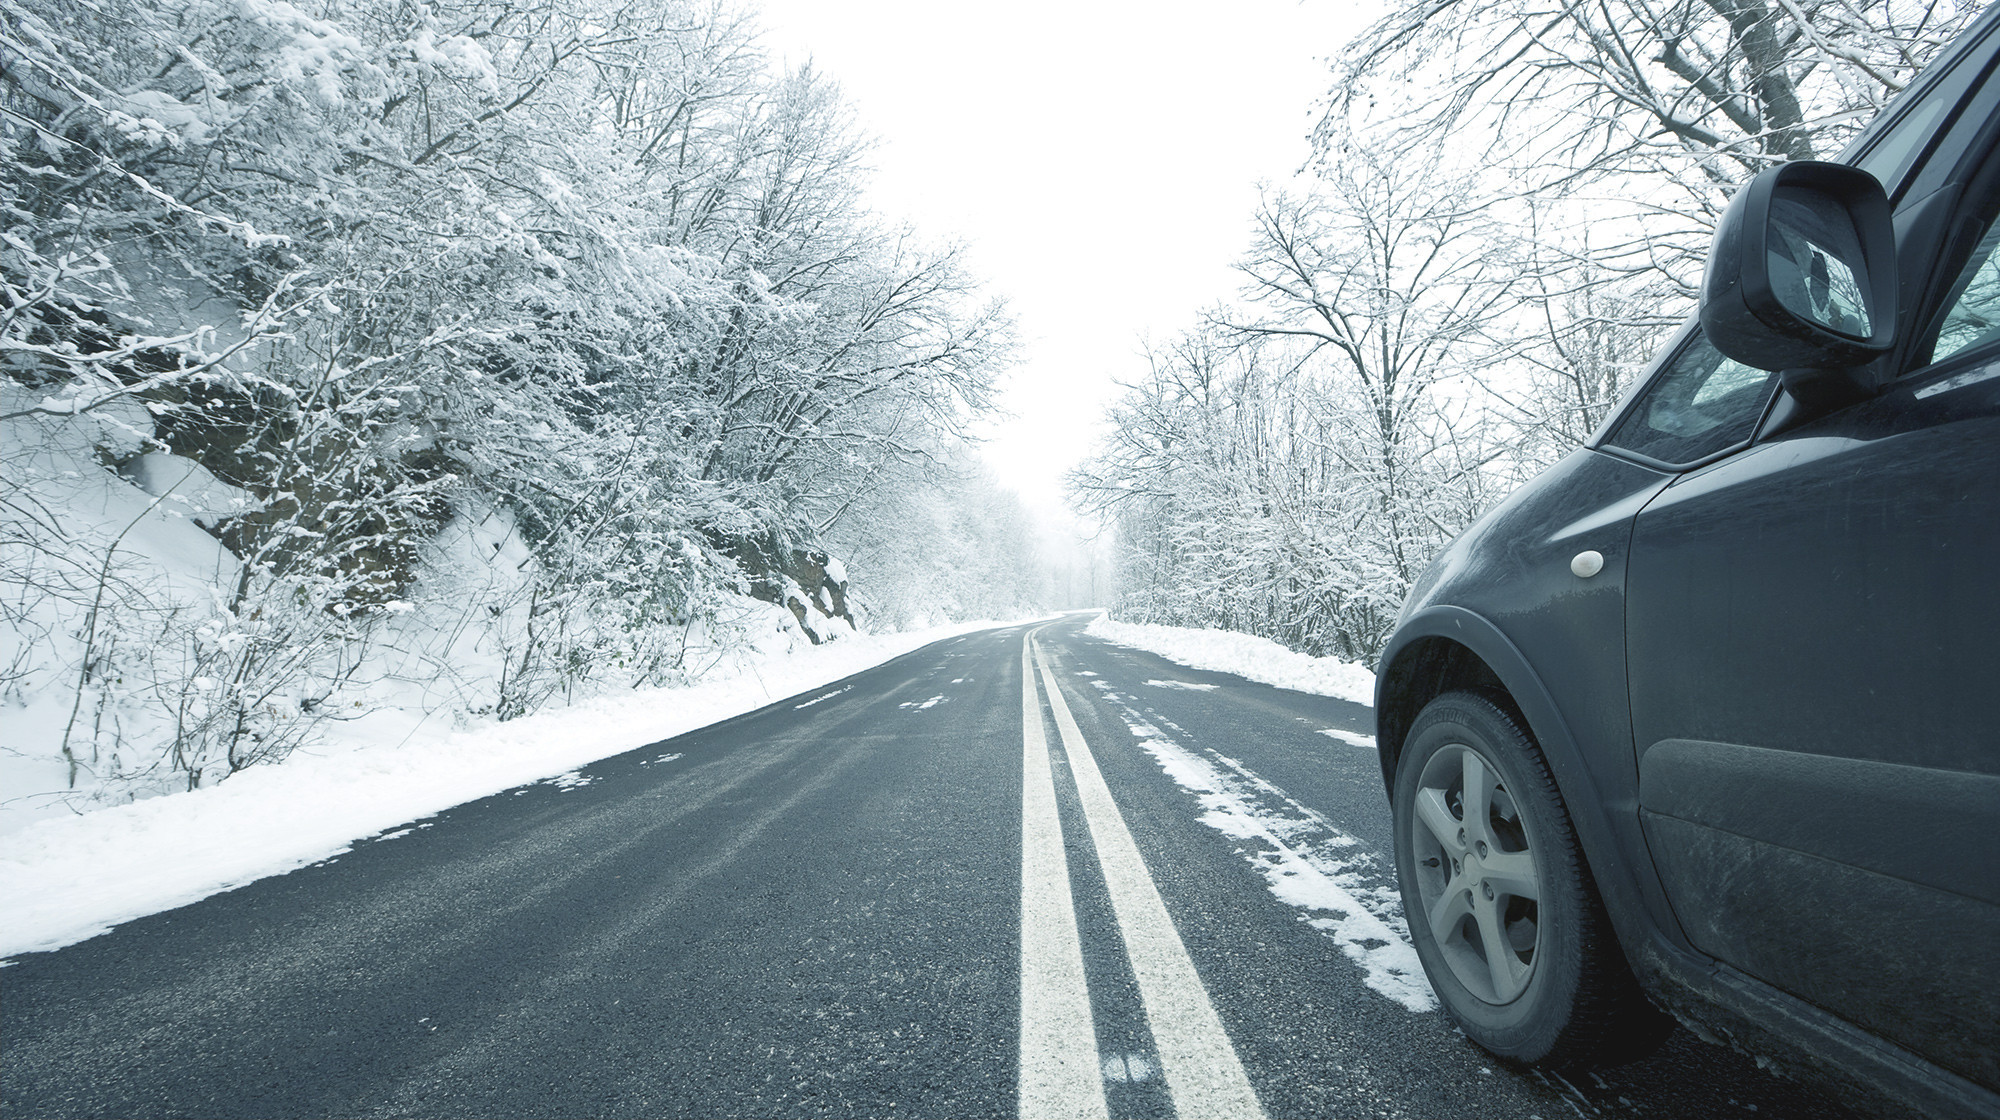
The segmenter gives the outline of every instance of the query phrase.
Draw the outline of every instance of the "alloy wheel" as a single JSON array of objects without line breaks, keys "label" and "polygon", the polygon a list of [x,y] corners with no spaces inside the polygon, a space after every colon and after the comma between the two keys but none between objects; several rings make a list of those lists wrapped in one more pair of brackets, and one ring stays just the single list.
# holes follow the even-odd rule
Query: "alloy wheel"
[{"label": "alloy wheel", "polygon": [[1424,764],[1408,826],[1423,913],[1411,915],[1411,920],[1426,922],[1441,955],[1457,980],[1475,997],[1491,1004],[1506,1004],[1520,997],[1533,978],[1541,942],[1539,914],[1540,875],[1519,805],[1491,760],[1469,745],[1454,742],[1437,750]]}]

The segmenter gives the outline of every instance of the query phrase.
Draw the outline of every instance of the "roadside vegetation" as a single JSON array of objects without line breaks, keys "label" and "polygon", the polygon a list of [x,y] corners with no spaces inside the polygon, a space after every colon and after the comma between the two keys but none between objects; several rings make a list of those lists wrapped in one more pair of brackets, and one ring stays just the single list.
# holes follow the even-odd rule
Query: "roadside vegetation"
[{"label": "roadside vegetation", "polygon": [[1011,348],[1009,316],[965,270],[960,250],[875,216],[865,203],[866,136],[830,82],[809,68],[775,68],[737,5],[700,0],[626,4],[605,0],[0,0],[0,365],[0,676],[10,789],[72,790],[79,799],[200,786],[294,750],[324,722],[395,704],[508,719],[597,688],[676,683],[759,643],[828,640],[853,627],[1019,614],[1038,596],[1032,542],[1012,498],[971,467],[960,436],[990,405]]}]

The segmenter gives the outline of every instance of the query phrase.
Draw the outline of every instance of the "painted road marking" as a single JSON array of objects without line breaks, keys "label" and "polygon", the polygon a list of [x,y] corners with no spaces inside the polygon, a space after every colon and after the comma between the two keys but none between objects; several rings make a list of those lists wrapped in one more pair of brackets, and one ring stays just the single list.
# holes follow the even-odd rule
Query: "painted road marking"
[{"label": "painted road marking", "polygon": [[1022,904],[1021,1011],[1018,1113],[1024,1120],[1051,1118],[1104,1118],[1108,1115],[1045,731],[1027,641],[1022,646],[1024,767]]},{"label": "painted road marking", "polygon": [[[1117,806],[1033,636],[1027,639],[1065,750],[1154,1039],[1164,1078],[1179,1117],[1215,1120],[1238,1117],[1263,1118],[1263,1110]],[[1040,712],[1024,713],[1024,722],[1041,738]]]}]

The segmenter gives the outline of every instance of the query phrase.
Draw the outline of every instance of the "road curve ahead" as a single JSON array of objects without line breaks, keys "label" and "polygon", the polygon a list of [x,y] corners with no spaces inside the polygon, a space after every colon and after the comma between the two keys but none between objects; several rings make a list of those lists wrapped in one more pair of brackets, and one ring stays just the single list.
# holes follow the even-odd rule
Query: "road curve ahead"
[{"label": "road curve ahead", "polygon": [[1186,668],[1086,636],[1078,616],[943,641],[824,689],[547,781],[458,807],[336,858],[0,968],[0,1116],[895,1117],[1842,1117],[1835,1101],[1683,1036],[1643,1064],[1570,1081],[1507,1068],[1470,1045],[1441,1018],[1408,948],[1391,886],[1389,826],[1365,707]]}]

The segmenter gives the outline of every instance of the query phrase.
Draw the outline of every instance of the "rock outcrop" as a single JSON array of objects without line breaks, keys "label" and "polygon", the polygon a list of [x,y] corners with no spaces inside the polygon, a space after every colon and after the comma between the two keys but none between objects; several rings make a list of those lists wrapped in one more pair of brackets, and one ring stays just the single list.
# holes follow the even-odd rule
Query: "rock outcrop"
[{"label": "rock outcrop", "polygon": [[820,644],[857,628],[847,600],[848,578],[841,561],[821,549],[794,547],[790,541],[773,532],[753,538],[738,538],[725,548],[744,573],[748,591],[757,599],[787,607],[813,644]]}]

